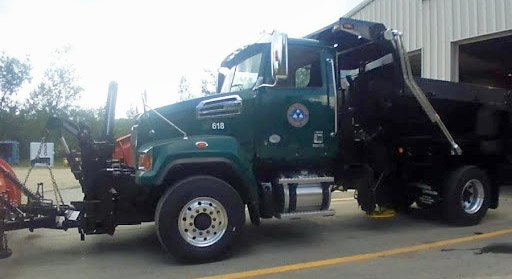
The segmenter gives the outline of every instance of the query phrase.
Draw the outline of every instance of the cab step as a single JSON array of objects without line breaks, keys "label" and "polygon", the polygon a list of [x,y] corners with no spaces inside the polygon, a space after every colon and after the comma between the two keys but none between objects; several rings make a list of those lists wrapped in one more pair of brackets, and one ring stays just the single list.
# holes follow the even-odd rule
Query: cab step
[{"label": "cab step", "polygon": [[283,213],[277,216],[276,217],[280,219],[287,219],[291,220],[298,219],[316,217],[330,217],[335,215],[335,210],[331,209],[326,210],[310,211],[301,212]]}]

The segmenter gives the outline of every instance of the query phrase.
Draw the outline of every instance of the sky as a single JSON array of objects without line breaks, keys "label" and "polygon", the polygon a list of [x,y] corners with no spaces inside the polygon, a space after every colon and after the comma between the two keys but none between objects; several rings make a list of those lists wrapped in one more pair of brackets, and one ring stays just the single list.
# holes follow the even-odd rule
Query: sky
[{"label": "sky", "polygon": [[79,105],[86,108],[104,107],[109,81],[116,80],[119,86],[116,117],[124,117],[126,112],[131,106],[141,108],[141,92],[147,91],[149,105],[156,107],[176,102],[178,83],[182,76],[187,77],[193,91],[199,92],[204,69],[217,70],[222,60],[231,52],[242,46],[253,43],[265,32],[276,30],[287,33],[291,37],[303,37],[335,21],[363,1],[361,0],[318,0],[314,1],[262,0],[253,1],[233,0],[198,1],[147,1],[56,0],[0,0],[0,50],[11,56],[21,58],[28,56],[32,65],[32,82],[24,86],[17,98],[22,100],[34,89],[41,80],[44,71],[52,62],[51,54],[55,49],[69,46],[71,49],[67,56],[68,63],[73,65],[78,76],[78,84],[84,88]]}]

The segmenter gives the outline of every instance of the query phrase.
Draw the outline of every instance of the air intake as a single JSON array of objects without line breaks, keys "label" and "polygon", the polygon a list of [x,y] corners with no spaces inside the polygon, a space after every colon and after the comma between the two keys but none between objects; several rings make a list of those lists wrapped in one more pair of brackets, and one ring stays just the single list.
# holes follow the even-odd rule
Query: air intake
[{"label": "air intake", "polygon": [[196,108],[197,117],[198,119],[207,118],[211,118],[228,116],[237,115],[241,113],[242,105],[242,99],[237,95],[232,95],[211,99],[205,100],[199,103]]}]

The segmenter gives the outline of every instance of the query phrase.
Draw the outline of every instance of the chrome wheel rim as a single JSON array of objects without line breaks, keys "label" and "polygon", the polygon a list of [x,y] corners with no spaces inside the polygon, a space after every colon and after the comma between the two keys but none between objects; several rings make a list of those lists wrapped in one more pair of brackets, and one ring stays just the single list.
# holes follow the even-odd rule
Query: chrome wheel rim
[{"label": "chrome wheel rim", "polygon": [[219,241],[221,239],[227,228],[228,218],[225,208],[219,201],[210,197],[198,197],[188,202],[181,210],[178,221],[178,227],[180,234],[187,243],[197,247],[204,247],[212,245]]},{"label": "chrome wheel rim", "polygon": [[476,179],[472,179],[467,182],[464,186],[462,191],[461,200],[461,204],[465,212],[469,214],[473,214],[479,211],[483,204],[485,196],[484,189],[482,182]]}]

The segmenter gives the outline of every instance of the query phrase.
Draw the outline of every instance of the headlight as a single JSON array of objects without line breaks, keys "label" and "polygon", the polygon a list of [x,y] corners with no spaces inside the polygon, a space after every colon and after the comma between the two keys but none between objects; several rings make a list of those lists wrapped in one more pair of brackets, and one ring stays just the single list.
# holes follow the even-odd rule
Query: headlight
[{"label": "headlight", "polygon": [[152,154],[151,149],[149,149],[139,154],[138,161],[138,169],[143,171],[147,171],[151,170],[152,166]]}]

